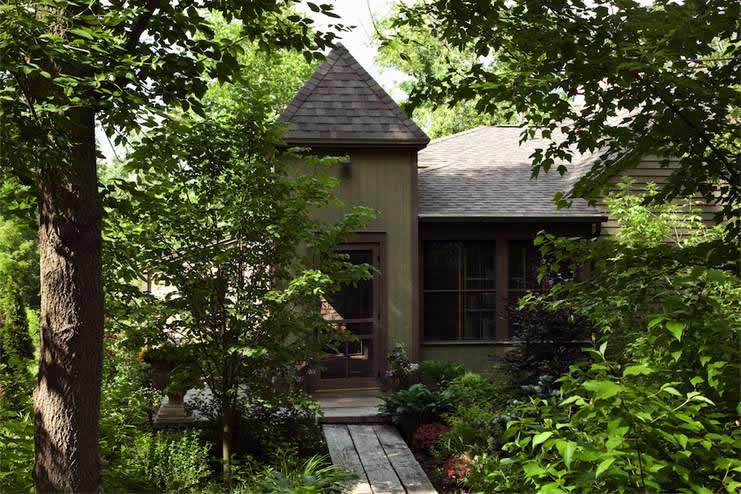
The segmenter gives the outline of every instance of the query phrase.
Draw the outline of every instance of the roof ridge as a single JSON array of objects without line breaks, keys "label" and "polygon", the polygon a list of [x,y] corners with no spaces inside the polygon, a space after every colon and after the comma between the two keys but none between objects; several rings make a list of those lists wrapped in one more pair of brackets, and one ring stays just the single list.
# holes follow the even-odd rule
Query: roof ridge
[{"label": "roof ridge", "polygon": [[480,125],[480,126],[462,131],[455,134],[444,136],[431,140],[428,145],[429,146],[448,140],[466,135],[477,132],[486,128],[491,127],[491,126]]},{"label": "roof ridge", "polygon": [[354,62],[350,66],[355,72],[362,76],[367,85],[382,102],[387,105],[412,133],[423,140],[429,141],[429,138],[420,127],[407,116],[393,99],[364,68],[343,44],[337,43],[344,53],[338,57],[347,56]]},{"label": "roof ridge", "polygon": [[[363,67],[343,44],[337,42],[325,59],[288,104],[277,120],[290,125],[285,141],[294,143],[324,145],[335,144],[380,145],[384,144],[409,146],[419,149],[427,145],[429,138],[419,126],[405,114],[393,99]],[[369,132],[366,127],[372,127]]]},{"label": "roof ridge", "polygon": [[[308,80],[294,96],[276,121],[280,122],[292,118],[301,106],[321,82],[340,58],[337,54],[338,51],[347,50],[341,43],[336,43],[335,47],[329,52],[323,61]],[[321,73],[321,77],[317,75]]]}]

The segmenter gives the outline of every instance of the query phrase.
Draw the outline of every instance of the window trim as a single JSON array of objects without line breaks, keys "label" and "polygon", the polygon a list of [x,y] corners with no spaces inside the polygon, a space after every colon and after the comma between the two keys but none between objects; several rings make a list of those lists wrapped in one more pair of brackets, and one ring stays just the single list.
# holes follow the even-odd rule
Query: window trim
[{"label": "window trim", "polygon": [[[497,222],[488,222],[470,218],[445,221],[420,221],[417,247],[418,257],[418,318],[419,322],[417,336],[420,347],[428,346],[481,345],[512,345],[518,343],[509,337],[509,328],[508,317],[503,317],[507,312],[508,273],[509,265],[508,247],[510,240],[533,240],[540,230],[559,236],[580,237],[593,237],[599,234],[599,220],[584,221],[559,219],[551,221],[534,219],[516,221],[508,219]],[[424,315],[424,242],[429,241],[446,241],[463,241],[470,240],[477,241],[488,240],[496,242],[497,302],[496,340],[434,340],[425,338]],[[591,275],[591,266],[580,266],[577,271],[577,277],[584,279]]]},{"label": "window trim", "polygon": [[[434,341],[462,342],[497,341],[499,334],[498,312],[499,308],[499,269],[497,257],[497,252],[500,242],[496,239],[429,239],[422,241],[420,279],[421,295],[420,299],[422,328],[424,328],[424,300],[426,294],[455,294],[457,301],[457,323],[455,333],[457,338],[446,340],[436,340]],[[424,282],[424,262],[425,242],[457,242],[464,248],[459,249],[457,276],[457,289],[425,289]],[[494,245],[494,288],[466,288],[466,274],[468,265],[466,243],[489,243]],[[495,340],[488,338],[465,338],[466,313],[480,313],[493,311],[495,318]],[[494,309],[466,309],[466,299],[468,294],[492,294],[496,299]],[[426,340],[423,331],[421,340],[423,344],[434,340]]]}]

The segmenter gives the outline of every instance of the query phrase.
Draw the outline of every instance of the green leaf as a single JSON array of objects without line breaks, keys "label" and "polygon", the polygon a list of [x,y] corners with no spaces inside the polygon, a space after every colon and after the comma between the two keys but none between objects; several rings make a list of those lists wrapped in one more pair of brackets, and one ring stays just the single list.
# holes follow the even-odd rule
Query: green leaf
[{"label": "green leaf", "polygon": [[610,457],[600,463],[595,473],[595,477],[599,477],[605,471],[614,463],[615,459],[614,457]]},{"label": "green leaf", "polygon": [[540,488],[538,492],[540,494],[566,494],[566,491],[560,488],[558,484],[554,482],[547,484]]},{"label": "green leaf", "polygon": [[545,431],[536,435],[533,437],[532,446],[533,449],[537,446],[545,441],[553,435],[553,433],[549,431]]},{"label": "green leaf", "polygon": [[647,375],[653,373],[653,369],[649,367],[645,364],[641,364],[637,365],[629,366],[624,369],[623,376],[640,375]]},{"label": "green leaf", "polygon": [[668,331],[674,336],[677,341],[681,341],[682,334],[686,327],[686,324],[676,321],[668,321],[665,326]]},{"label": "green leaf", "polygon": [[559,440],[555,442],[556,448],[563,459],[566,467],[570,469],[570,466],[573,461],[573,455],[576,450],[577,444],[572,441]]},{"label": "green leaf", "polygon": [[661,391],[663,391],[676,396],[680,396],[681,397],[682,395],[676,388],[669,386],[665,387],[662,387]]},{"label": "green leaf", "polygon": [[577,402],[577,404],[584,404],[584,399],[580,396],[578,395],[574,395],[567,398],[560,403],[560,406],[563,406],[571,404]]},{"label": "green leaf", "polygon": [[674,435],[675,438],[682,448],[682,449],[686,450],[687,449],[688,437],[683,434],[679,433]]},{"label": "green leaf", "polygon": [[582,386],[589,391],[595,393],[595,399],[605,399],[616,395],[624,390],[624,386],[615,383],[610,381],[602,380],[591,380],[585,382]]},{"label": "green leaf", "polygon": [[528,477],[539,477],[545,473],[545,469],[538,464],[534,461],[523,464],[523,469]]},{"label": "green leaf", "polygon": [[78,36],[91,40],[95,39],[91,31],[87,29],[81,28],[72,28],[67,31],[74,34]]}]

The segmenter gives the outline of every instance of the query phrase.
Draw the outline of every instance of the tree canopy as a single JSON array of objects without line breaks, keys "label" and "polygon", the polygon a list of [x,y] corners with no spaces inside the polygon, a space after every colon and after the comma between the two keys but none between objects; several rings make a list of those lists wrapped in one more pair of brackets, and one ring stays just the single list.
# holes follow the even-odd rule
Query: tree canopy
[{"label": "tree canopy", "polygon": [[[468,47],[456,47],[439,37],[425,25],[406,25],[398,27],[398,34],[397,38],[390,37],[394,32],[394,20],[400,13],[400,7],[398,3],[388,16],[379,20],[376,26],[375,41],[379,42],[379,49],[374,61],[382,67],[396,69],[408,75],[411,79],[401,82],[401,89],[409,93],[417,86],[444,76],[449,66],[470,67],[477,62],[477,54]],[[453,134],[482,125],[491,125],[513,123],[513,117],[504,115],[503,105],[478,98],[463,101],[441,101],[427,100],[414,107],[411,115],[432,139]],[[497,61],[491,60],[486,65],[492,65]]]},{"label": "tree canopy", "polygon": [[412,32],[425,31],[457,50],[471,54],[475,62],[461,65],[452,57],[443,70],[418,81],[411,92],[410,103],[485,101],[489,112],[498,103],[505,104],[529,126],[521,138],[526,139],[538,131],[553,142],[533,155],[533,174],[549,170],[557,158],[569,161],[575,150],[596,152],[599,158],[588,175],[576,183],[568,197],[598,197],[609,185],[608,179],[620,170],[634,166],[642,156],[650,154],[678,161],[678,166],[653,200],[662,201],[699,194],[723,205],[722,215],[737,232],[741,189],[739,101],[739,46],[738,33],[739,3],[732,0],[693,0],[682,2],[597,1],[523,2],[459,0],[434,0],[409,6],[401,5],[393,23],[396,43],[404,44],[412,54],[417,48]]},{"label": "tree canopy", "polygon": [[[211,11],[220,13],[226,21],[240,20],[240,37],[254,42],[260,49],[293,48],[309,60],[321,57],[321,52],[344,26],[331,23],[327,32],[313,31],[309,17],[288,12],[299,0],[166,2],[159,0],[115,0],[110,2],[11,0],[0,4],[0,181],[18,180],[26,194],[3,194],[3,201],[38,207],[41,272],[41,355],[38,385],[34,393],[36,440],[35,480],[40,491],[97,491],[99,481],[98,429],[104,314],[101,251],[102,207],[98,187],[95,129],[98,124],[119,144],[125,142],[127,133],[155,126],[173,106],[203,114],[202,100],[211,80],[227,81],[242,68],[237,58],[243,50],[240,40],[216,36],[210,23]],[[330,5],[307,4],[313,11],[337,18]]]}]

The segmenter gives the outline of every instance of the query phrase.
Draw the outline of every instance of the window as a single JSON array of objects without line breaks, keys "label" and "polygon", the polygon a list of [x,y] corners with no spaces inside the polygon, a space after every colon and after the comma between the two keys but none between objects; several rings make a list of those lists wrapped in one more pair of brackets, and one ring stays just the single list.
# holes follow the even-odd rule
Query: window
[{"label": "window", "polygon": [[423,274],[424,336],[426,340],[490,340],[496,337],[496,284],[495,241],[426,241],[423,248],[424,263]]},{"label": "window", "polygon": [[508,272],[508,335],[511,339],[516,332],[518,318],[513,316],[519,299],[528,292],[537,292],[544,291],[545,283],[538,283],[537,277],[539,268],[542,264],[543,260],[538,248],[534,246],[532,240],[509,241]]}]

